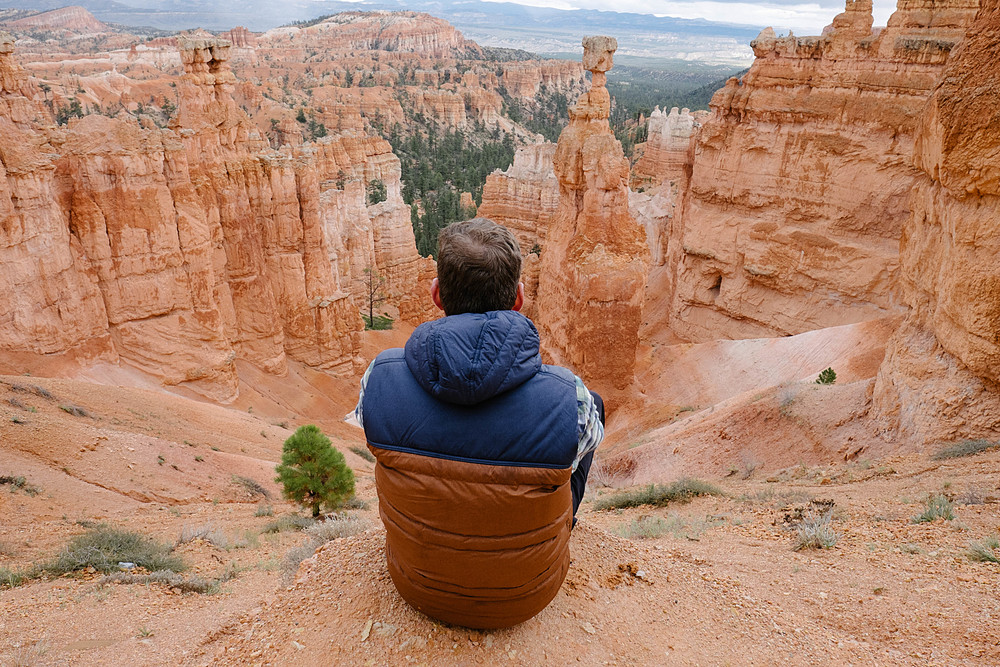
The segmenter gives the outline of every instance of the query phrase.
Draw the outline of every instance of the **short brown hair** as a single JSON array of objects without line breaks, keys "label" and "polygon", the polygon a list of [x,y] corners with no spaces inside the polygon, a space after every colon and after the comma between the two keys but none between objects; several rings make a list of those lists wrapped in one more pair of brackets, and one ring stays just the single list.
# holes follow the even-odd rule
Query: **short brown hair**
[{"label": "short brown hair", "polygon": [[508,229],[486,218],[475,218],[467,221],[454,223],[440,231],[438,243],[437,270],[440,298],[446,315],[473,313],[512,309],[515,304],[521,269],[521,256],[518,242]]}]

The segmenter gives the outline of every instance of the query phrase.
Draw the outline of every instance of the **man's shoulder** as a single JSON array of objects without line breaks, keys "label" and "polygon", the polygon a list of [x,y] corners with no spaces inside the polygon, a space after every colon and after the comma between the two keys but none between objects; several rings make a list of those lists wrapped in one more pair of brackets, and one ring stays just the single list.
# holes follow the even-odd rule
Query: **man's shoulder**
[{"label": "man's shoulder", "polygon": [[403,348],[390,348],[380,352],[372,362],[371,366],[373,366],[383,363],[397,361],[404,361],[405,351]]},{"label": "man's shoulder", "polygon": [[560,366],[542,364],[539,371],[539,375],[544,374],[557,379],[570,385],[576,385],[577,381],[577,376],[570,371],[570,370]]}]

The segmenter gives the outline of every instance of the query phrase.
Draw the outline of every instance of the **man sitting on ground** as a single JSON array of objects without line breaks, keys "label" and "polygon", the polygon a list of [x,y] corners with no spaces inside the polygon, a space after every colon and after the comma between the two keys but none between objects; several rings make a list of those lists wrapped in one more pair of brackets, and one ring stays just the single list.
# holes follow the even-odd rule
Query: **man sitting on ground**
[{"label": "man sitting on ground", "polygon": [[361,397],[355,413],[377,462],[375,472],[380,512],[386,531],[386,554],[390,576],[402,597],[419,611],[445,622],[475,628],[505,628],[527,620],[543,609],[557,593],[569,567],[569,539],[596,447],[603,438],[603,402],[567,369],[541,364],[538,330],[519,311],[524,299],[519,246],[509,230],[489,220],[479,218],[451,225],[440,232],[436,279],[430,288],[433,301],[447,316],[418,326],[404,347],[383,351],[370,365],[362,381]]}]

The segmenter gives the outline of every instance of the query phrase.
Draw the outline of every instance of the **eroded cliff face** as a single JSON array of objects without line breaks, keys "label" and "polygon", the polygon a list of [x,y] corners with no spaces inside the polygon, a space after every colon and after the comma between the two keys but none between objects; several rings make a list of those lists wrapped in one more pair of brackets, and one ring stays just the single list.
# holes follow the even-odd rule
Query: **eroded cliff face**
[{"label": "eroded cliff face", "polygon": [[547,232],[541,256],[536,319],[546,353],[557,363],[570,367],[614,406],[633,379],[649,254],[643,229],[630,215],[628,207],[629,164],[608,123],[610,99],[605,83],[617,42],[607,37],[584,37],[584,67],[592,72],[593,86],[570,111],[570,123],[561,134],[553,161],[559,184],[559,208]]},{"label": "eroded cliff face", "polygon": [[531,319],[537,318],[537,294],[541,253],[545,243],[546,234],[559,208],[559,182],[552,166],[557,144],[544,142],[519,148],[516,152],[511,166],[504,172],[497,171],[487,177],[477,214],[495,221],[509,228],[518,240],[523,258],[522,281],[525,286],[525,302],[522,312]]},{"label": "eroded cliff face", "polygon": [[902,311],[895,287],[898,271],[898,242],[904,222],[910,217],[909,196],[917,172],[910,159],[917,122],[952,48],[958,43],[978,4],[973,0],[902,2],[885,29],[873,33],[870,0],[848,0],[846,9],[820,37],[778,37],[768,28],[752,43],[757,59],[742,80],[733,79],[712,98],[712,116],[698,134],[690,182],[682,197],[679,224],[673,224],[665,266],[672,285],[669,327],[691,341],[776,336],[874,318]]},{"label": "eroded cliff face", "polygon": [[709,114],[703,111],[690,112],[687,108],[679,110],[675,106],[668,113],[658,107],[650,115],[648,122],[648,139],[641,146],[642,153],[632,169],[631,186],[635,189],[659,185],[667,181],[682,182],[687,176],[688,167],[691,161],[692,144],[697,130]]},{"label": "eroded cliff face", "polygon": [[[234,359],[244,358],[272,373],[283,373],[289,357],[319,368],[353,372],[357,359],[362,271],[367,267],[386,276],[388,295],[404,316],[419,322],[428,310],[412,303],[411,290],[427,272],[415,250],[408,212],[400,199],[399,164],[386,141],[360,135],[335,137],[274,152],[233,99],[234,76],[228,65],[229,43],[215,38],[180,38],[179,47],[186,74],[177,85],[180,105],[167,130],[130,119],[91,115],[71,122],[66,132],[50,127],[19,128],[8,115],[0,115],[2,171],[0,181],[0,249],[6,269],[0,279],[0,342],[7,353],[62,354],[85,360],[122,358],[170,384],[186,384],[220,400],[231,398],[237,389]],[[0,78],[4,83],[1,111],[23,107],[23,80],[6,47],[0,50]],[[387,201],[368,207],[365,188],[375,178],[386,183]]]},{"label": "eroded cliff face", "polygon": [[997,259],[1000,255],[1000,55],[996,49],[1000,31],[1000,5],[985,2],[961,46],[955,52],[923,114],[915,145],[914,162],[921,172],[913,192],[912,213],[903,230],[900,248],[900,281],[902,297],[911,310],[903,326],[889,342],[887,356],[880,371],[874,394],[875,413],[881,417],[889,430],[921,442],[1000,437],[1000,264]]}]

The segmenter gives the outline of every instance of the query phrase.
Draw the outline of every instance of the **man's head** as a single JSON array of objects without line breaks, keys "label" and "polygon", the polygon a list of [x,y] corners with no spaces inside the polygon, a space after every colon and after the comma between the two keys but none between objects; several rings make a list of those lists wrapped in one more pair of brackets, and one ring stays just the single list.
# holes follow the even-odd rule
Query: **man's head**
[{"label": "man's head", "polygon": [[483,313],[495,310],[520,310],[523,298],[523,286],[520,282],[521,258],[518,242],[508,229],[486,218],[477,218],[451,224],[440,232],[437,259],[437,277],[432,286],[432,296],[436,304],[448,315],[467,313]]}]

